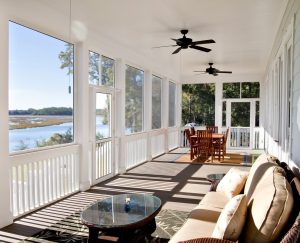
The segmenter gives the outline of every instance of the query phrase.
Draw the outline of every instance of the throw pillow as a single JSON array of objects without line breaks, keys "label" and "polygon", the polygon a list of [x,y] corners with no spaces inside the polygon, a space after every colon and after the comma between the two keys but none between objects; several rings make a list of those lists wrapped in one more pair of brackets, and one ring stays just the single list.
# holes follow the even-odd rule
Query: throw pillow
[{"label": "throw pillow", "polygon": [[225,193],[226,196],[230,199],[234,196],[239,194],[242,190],[248,177],[249,173],[248,171],[243,171],[239,169],[235,168],[231,168],[221,180],[218,185],[216,191]]},{"label": "throw pillow", "polygon": [[246,220],[247,208],[246,196],[243,194],[234,197],[228,202],[222,211],[219,217],[213,232],[212,237],[229,240],[233,241],[237,241],[241,233]]}]

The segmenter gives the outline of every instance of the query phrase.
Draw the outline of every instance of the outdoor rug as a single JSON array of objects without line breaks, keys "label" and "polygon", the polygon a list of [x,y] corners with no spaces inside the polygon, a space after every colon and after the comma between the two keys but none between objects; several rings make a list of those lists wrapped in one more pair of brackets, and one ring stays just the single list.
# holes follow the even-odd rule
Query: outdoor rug
[{"label": "outdoor rug", "polygon": [[253,155],[240,153],[241,154],[235,153],[227,153],[223,161],[221,158],[220,162],[216,156],[213,161],[213,163],[210,155],[209,157],[202,156],[198,158],[194,158],[192,161],[190,158],[190,153],[185,153],[187,154],[181,155],[177,160],[176,158],[175,162],[195,163],[201,163],[220,164],[240,165],[251,165],[252,161],[252,156]]},{"label": "outdoor rug", "polygon": [[[31,237],[22,242],[37,242],[48,243],[52,242],[69,243],[87,243],[88,233],[88,228],[80,223],[80,211],[73,214]],[[152,235],[152,239],[145,239],[145,243],[163,243],[168,242],[171,237],[175,234],[185,221],[189,213],[180,211],[170,210],[161,210],[156,217],[156,222],[157,226],[156,230]]]}]

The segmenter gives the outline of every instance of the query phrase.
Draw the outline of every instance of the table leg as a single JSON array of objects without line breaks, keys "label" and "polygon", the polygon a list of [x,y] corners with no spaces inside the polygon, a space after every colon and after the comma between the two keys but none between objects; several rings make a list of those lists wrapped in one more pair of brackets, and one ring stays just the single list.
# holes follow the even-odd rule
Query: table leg
[{"label": "table leg", "polygon": [[98,239],[99,229],[91,227],[89,227],[89,232],[88,243],[94,243],[98,242]]}]

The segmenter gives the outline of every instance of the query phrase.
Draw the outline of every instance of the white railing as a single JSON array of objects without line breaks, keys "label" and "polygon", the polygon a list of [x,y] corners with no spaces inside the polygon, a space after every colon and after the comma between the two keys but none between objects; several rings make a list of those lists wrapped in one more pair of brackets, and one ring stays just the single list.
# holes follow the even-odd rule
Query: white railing
[{"label": "white railing", "polygon": [[231,127],[230,130],[229,142],[230,142],[229,146],[232,147],[240,148],[242,147],[246,148],[250,148],[250,128],[248,127]]},{"label": "white railing", "polygon": [[168,128],[168,149],[171,150],[179,146],[180,145],[179,143],[180,129],[179,129],[176,127],[171,127],[173,128]]},{"label": "white railing", "polygon": [[148,136],[146,132],[142,133],[134,134],[126,136],[125,141],[125,163],[126,169],[130,168],[141,163],[146,161],[147,159],[147,136]]},{"label": "white railing", "polygon": [[151,146],[151,154],[152,158],[156,157],[164,153],[165,151],[165,129],[161,129],[159,130],[155,130],[150,132]]},{"label": "white railing", "polygon": [[13,217],[17,217],[57,200],[79,190],[79,145],[72,145],[68,146],[64,146],[51,149],[37,151],[13,155],[10,156],[10,162],[12,166],[11,173],[11,200],[13,213]]},{"label": "white railing", "polygon": [[112,142],[110,137],[109,139],[105,139],[96,142],[95,155],[95,179],[98,179],[111,173],[112,173]]},{"label": "white railing", "polygon": [[[248,127],[231,127],[230,130],[227,140],[227,146],[232,149],[237,148],[244,148],[259,149],[263,149],[264,145],[264,138],[263,129],[258,127],[253,128],[252,141],[251,143],[251,139],[250,134],[251,129]],[[180,146],[185,147],[189,147],[189,143],[184,133],[184,129],[186,129],[186,127],[182,127],[180,133]],[[221,133],[225,134],[226,132],[226,127],[222,127],[219,133]],[[196,130],[200,130],[205,129],[205,127],[195,127]]]}]

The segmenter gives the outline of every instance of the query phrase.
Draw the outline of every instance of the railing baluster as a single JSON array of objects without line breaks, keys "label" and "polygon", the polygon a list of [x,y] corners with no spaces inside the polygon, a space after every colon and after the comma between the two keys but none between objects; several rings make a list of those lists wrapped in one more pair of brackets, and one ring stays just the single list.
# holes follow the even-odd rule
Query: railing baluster
[{"label": "railing baluster", "polygon": [[29,173],[30,167],[29,169],[30,164],[26,164],[28,165],[24,165],[26,166],[25,175],[26,180],[26,184],[25,189],[26,193],[25,197],[26,196],[25,204],[26,206],[25,211],[29,211],[30,207],[30,177]]},{"label": "railing baluster", "polygon": [[21,213],[20,210],[20,205],[19,190],[19,179],[18,170],[18,166],[16,166],[15,169],[15,178],[16,184],[15,182],[16,188],[15,192],[16,194],[16,204],[17,208],[16,210],[16,214],[20,214]]}]

